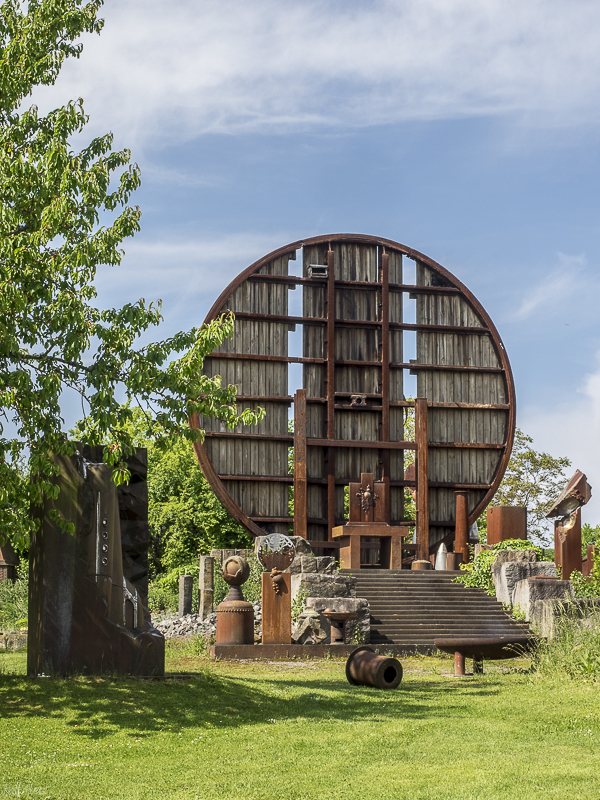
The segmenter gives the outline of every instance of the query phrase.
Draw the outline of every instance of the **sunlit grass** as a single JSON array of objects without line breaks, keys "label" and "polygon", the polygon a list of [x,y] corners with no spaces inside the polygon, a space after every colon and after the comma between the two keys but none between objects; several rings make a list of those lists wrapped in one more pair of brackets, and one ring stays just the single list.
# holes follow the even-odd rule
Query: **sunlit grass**
[{"label": "sunlit grass", "polygon": [[25,798],[185,798],[248,800],[336,800],[410,798],[571,798],[599,798],[600,687],[589,682],[553,681],[528,673],[526,661],[486,665],[486,675],[453,679],[451,659],[404,659],[405,679],[394,693],[348,685],[343,661],[264,663],[215,663],[193,653],[189,647],[169,647],[168,670],[180,676],[162,681],[95,678],[29,680],[9,672],[24,671],[24,654],[0,655],[0,762],[2,766],[2,792]]}]

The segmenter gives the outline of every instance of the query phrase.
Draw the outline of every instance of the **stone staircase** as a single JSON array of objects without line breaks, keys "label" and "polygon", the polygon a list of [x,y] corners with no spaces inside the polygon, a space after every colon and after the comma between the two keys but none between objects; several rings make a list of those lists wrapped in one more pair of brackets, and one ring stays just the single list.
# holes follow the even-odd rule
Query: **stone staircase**
[{"label": "stone staircase", "polygon": [[512,619],[494,597],[489,597],[483,589],[467,588],[452,581],[460,572],[365,569],[361,570],[341,570],[342,574],[350,574],[357,578],[356,594],[369,600],[371,615],[371,645],[393,644],[421,650],[432,648],[434,638],[445,636],[511,636],[529,633],[529,627]]}]

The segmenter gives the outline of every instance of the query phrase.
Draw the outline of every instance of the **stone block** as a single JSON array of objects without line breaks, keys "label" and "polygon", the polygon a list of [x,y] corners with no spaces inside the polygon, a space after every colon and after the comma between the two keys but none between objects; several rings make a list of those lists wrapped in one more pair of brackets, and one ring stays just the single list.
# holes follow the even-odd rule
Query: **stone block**
[{"label": "stone block", "polygon": [[317,561],[316,557],[312,555],[308,556],[300,556],[301,572],[309,574],[312,573],[318,573],[317,565]]},{"label": "stone block", "polygon": [[323,575],[316,573],[301,573],[297,574],[292,574],[292,603],[299,591],[304,592],[306,596],[317,597],[356,597],[356,578],[352,576],[342,575],[337,574],[333,575]]},{"label": "stone block", "polygon": [[183,617],[191,613],[192,609],[193,579],[192,575],[181,575],[179,579],[178,616]]},{"label": "stone block", "polygon": [[198,613],[201,620],[205,619],[213,612],[214,588],[214,557],[208,556],[201,556],[199,566],[199,608]]},{"label": "stone block", "polygon": [[[511,606],[513,602],[513,594],[515,587],[518,582],[534,576],[546,575],[550,577],[557,578],[556,567],[553,562],[538,562],[531,560],[506,560],[497,567],[497,559],[492,569],[493,578],[496,591],[496,597],[498,601]],[[535,553],[535,551],[511,551],[515,553]]]},{"label": "stone block", "polygon": [[[550,639],[554,637],[562,619],[580,619],[582,625],[600,625],[600,598],[570,599],[538,599],[533,604],[530,622],[531,626],[540,636]],[[572,584],[571,581],[561,581],[561,583]]]},{"label": "stone block", "polygon": [[337,571],[335,558],[330,556],[316,557],[317,567],[316,571],[320,574],[335,574]]},{"label": "stone block", "polygon": [[549,577],[531,577],[518,581],[515,585],[512,598],[513,606],[525,614],[525,618],[527,622],[531,621],[536,601],[554,599],[564,599],[573,595],[572,581]]},{"label": "stone block", "polygon": [[325,633],[326,637],[323,641],[324,645],[331,642],[331,622],[321,613],[328,608],[332,608],[336,611],[356,613],[357,617],[344,623],[344,640],[346,644],[358,643],[357,644],[370,643],[370,610],[367,598],[347,597],[339,597],[308,597],[305,602],[305,608],[314,610],[319,613],[320,627]]}]

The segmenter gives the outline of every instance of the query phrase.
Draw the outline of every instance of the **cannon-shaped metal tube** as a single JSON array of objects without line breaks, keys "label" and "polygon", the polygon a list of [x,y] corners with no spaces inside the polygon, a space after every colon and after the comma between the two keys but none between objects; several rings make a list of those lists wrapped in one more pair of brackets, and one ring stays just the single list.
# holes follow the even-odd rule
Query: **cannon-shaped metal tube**
[{"label": "cannon-shaped metal tube", "polygon": [[397,659],[376,654],[372,647],[365,644],[352,651],[348,658],[346,665],[346,675],[350,684],[371,686],[382,689],[396,689],[401,682],[403,674],[402,666]]}]

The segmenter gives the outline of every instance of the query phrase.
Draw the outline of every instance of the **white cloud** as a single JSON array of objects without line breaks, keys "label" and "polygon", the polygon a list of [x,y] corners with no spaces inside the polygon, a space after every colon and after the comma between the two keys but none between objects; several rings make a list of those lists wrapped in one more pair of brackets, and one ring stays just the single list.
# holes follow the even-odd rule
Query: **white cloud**
[{"label": "white cloud", "polygon": [[539,311],[545,314],[555,306],[562,305],[580,289],[580,274],[586,264],[585,255],[571,256],[560,253],[558,255],[561,266],[548,274],[539,285],[532,289],[524,291],[525,296],[520,306],[513,314],[513,320],[524,320]]},{"label": "white cloud", "polygon": [[[382,0],[366,3],[317,0],[252,0],[206,0],[200,3],[189,0],[108,0],[103,11],[107,25],[100,37],[87,37],[83,57],[66,65],[57,88],[61,97],[83,96],[97,130],[112,129],[130,144],[183,140],[206,132],[283,131],[338,125],[360,126],[414,119],[424,120],[486,114],[517,114],[547,126],[599,121],[600,57],[596,34],[600,26],[600,4],[592,0]],[[57,103],[54,90],[40,90],[36,97],[45,103]]]},{"label": "white cloud", "polygon": [[549,409],[547,404],[543,406],[529,406],[518,412],[518,425],[529,435],[533,437],[535,449],[551,453],[554,457],[567,456],[572,462],[572,472],[579,469],[586,474],[593,491],[593,497],[582,513],[582,521],[600,525],[600,350],[597,355],[597,363],[594,370],[585,376],[579,389],[573,391],[572,400]]},{"label": "white cloud", "polygon": [[142,296],[148,301],[162,298],[166,332],[160,334],[167,336],[175,331],[201,324],[210,307],[227,285],[244,269],[259,258],[288,242],[294,241],[294,237],[287,234],[259,235],[250,233],[183,241],[176,240],[145,241],[141,238],[123,243],[126,254],[120,267],[101,267],[96,282],[100,307],[119,306],[126,302],[133,302]]}]

